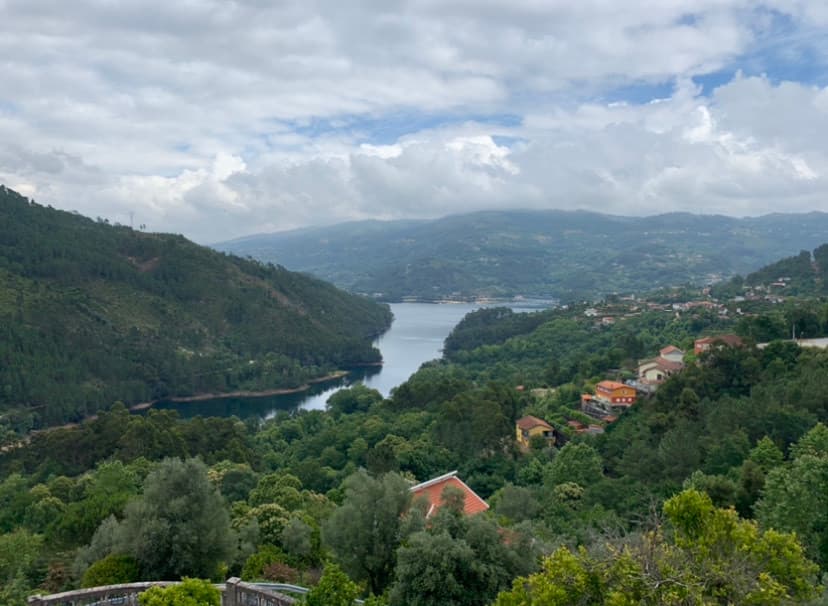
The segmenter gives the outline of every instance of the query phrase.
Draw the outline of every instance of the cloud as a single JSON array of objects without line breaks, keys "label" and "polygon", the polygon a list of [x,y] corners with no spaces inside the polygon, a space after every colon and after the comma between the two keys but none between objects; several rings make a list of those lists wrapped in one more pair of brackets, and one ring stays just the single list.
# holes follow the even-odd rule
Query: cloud
[{"label": "cloud", "polygon": [[[678,209],[737,214],[827,208],[820,194],[825,185],[828,95],[823,82],[783,71],[804,62],[816,73],[828,63],[825,32],[828,16],[823,2],[803,0],[647,0],[632,3],[519,0],[404,0],[348,3],[191,0],[186,2],[77,0],[70,11],[49,0],[0,0],[0,78],[0,182],[23,189],[40,201],[124,222],[131,212],[151,229],[181,232],[205,242],[248,233],[369,217],[422,217],[493,207],[579,207],[629,214]],[[641,99],[624,93],[632,88],[666,91]],[[721,85],[705,90],[695,82],[715,74]]]}]

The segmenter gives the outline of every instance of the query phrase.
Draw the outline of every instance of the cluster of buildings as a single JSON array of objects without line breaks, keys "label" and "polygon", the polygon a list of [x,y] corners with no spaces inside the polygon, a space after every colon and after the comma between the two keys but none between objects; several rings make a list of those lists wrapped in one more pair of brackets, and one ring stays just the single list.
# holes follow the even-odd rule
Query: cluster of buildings
[{"label": "cluster of buildings", "polygon": [[[614,380],[603,380],[595,385],[594,393],[581,393],[580,411],[595,419],[596,423],[587,424],[577,420],[568,420],[569,433],[582,434],[596,434],[603,433],[605,425],[616,421],[624,411],[634,405],[640,396],[654,393],[659,386],[671,376],[682,371],[685,367],[685,352],[674,345],[668,345],[660,350],[658,356],[638,361],[637,378],[623,382]],[[516,443],[524,450],[529,450],[533,438],[539,436],[550,445],[554,445],[560,441],[561,434],[550,424],[544,420],[528,414],[516,422],[515,433]],[[730,334],[695,339],[693,353],[698,356],[717,346],[739,347],[743,344],[740,337]],[[518,390],[522,391],[524,386],[517,386]]]}]

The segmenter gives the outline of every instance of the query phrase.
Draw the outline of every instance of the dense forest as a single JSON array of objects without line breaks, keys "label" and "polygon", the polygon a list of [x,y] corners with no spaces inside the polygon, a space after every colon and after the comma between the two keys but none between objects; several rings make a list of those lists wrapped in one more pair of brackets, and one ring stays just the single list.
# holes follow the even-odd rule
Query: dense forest
[{"label": "dense forest", "polygon": [[[288,581],[315,586],[308,604],[342,603],[371,593],[373,605],[686,604],[825,604],[820,578],[828,569],[828,352],[778,340],[759,350],[752,331],[807,319],[821,335],[828,333],[828,303],[818,299],[795,299],[748,315],[724,314],[701,306],[681,312],[646,310],[604,325],[578,307],[517,315],[503,308],[470,314],[447,339],[445,358],[425,365],[386,399],[361,384],[335,393],[325,411],[285,412],[266,422],[197,418],[185,422],[166,410],[133,416],[120,404],[81,426],[35,434],[28,445],[0,454],[0,552],[17,555],[0,560],[0,602],[18,605],[28,592],[142,579],[192,576],[220,580],[234,573],[248,580]],[[640,359],[671,343],[691,352],[695,337],[726,332],[742,334],[744,347],[722,346],[686,359],[689,365],[595,436],[571,431],[567,420],[588,420],[579,409],[579,395],[603,378],[628,376]],[[489,513],[466,518],[456,494],[444,493],[445,507],[426,521],[408,486],[453,470],[493,506]],[[515,441],[515,420],[526,413],[545,418],[560,432],[556,445],[536,441],[525,451]]]},{"label": "dense forest", "polygon": [[752,218],[695,215],[678,213],[647,217],[625,217],[586,212],[512,210],[471,213],[427,221],[367,221],[253,236],[214,245],[221,250],[281,264],[291,269],[309,272],[353,292],[360,292],[391,301],[411,297],[426,301],[450,298],[509,297],[517,295],[540,298],[556,298],[565,302],[585,299],[597,300],[610,293],[651,291],[656,288],[686,284],[708,284],[739,273],[743,275],[802,248],[813,248],[823,243],[828,229],[828,213],[778,214]]},{"label": "dense forest", "polygon": [[41,206],[0,185],[0,430],[21,432],[83,418],[120,401],[131,404],[167,397],[241,389],[294,388],[313,378],[347,366],[378,362],[380,355],[370,342],[391,324],[389,307],[343,292],[326,283],[273,266],[215,252],[175,235],[147,233]]}]

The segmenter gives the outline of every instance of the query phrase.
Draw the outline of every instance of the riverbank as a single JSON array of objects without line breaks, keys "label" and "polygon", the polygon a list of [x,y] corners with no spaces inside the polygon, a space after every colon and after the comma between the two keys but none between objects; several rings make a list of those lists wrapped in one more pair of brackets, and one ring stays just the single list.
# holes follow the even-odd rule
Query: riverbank
[{"label": "riverbank", "polygon": [[[202,402],[232,398],[262,398],[301,393],[307,391],[314,385],[335,381],[343,378],[349,375],[351,371],[339,370],[327,375],[309,380],[304,384],[295,388],[282,388],[254,391],[242,390],[231,392],[198,394],[190,396],[177,396],[140,403],[127,407],[131,413],[138,413],[151,408],[160,402],[170,402],[181,403]],[[0,455],[24,446],[29,443],[34,435],[62,429],[71,429],[98,419],[98,414],[93,414],[85,417],[79,421],[33,430],[16,442],[0,447]]]},{"label": "riverbank", "polygon": [[130,412],[139,412],[150,408],[160,402],[189,403],[216,400],[230,398],[260,398],[301,393],[310,389],[314,385],[340,379],[348,375],[350,371],[339,370],[324,376],[309,380],[304,384],[295,388],[277,388],[265,390],[254,391],[242,390],[230,392],[195,394],[191,396],[175,396],[136,404],[129,407]]}]

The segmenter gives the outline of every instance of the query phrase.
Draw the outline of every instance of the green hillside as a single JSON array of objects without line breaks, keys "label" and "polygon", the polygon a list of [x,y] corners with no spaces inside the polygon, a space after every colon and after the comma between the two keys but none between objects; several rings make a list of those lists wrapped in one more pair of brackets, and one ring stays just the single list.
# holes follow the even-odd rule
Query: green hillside
[{"label": "green hillside", "polygon": [[273,234],[258,235],[215,245],[221,250],[278,263],[295,270],[309,272],[349,290],[395,301],[407,296],[422,299],[529,296],[574,299],[594,299],[613,292],[649,291],[655,288],[691,283],[702,284],[749,272],[806,247],[817,247],[828,232],[828,213],[778,214],[755,218],[738,218],[675,213],[649,217],[623,217],[584,212],[518,210],[479,212],[426,221],[359,222]]},{"label": "green hillside", "polygon": [[390,310],[369,300],[342,292],[327,283],[277,267],[214,252],[176,235],[143,233],[38,205],[0,185],[0,420],[20,430],[78,419],[120,400],[129,404],[167,396],[231,390],[294,387],[343,366],[379,361],[380,355],[370,342],[390,325]]},{"label": "green hillside", "polygon": [[828,293],[828,280],[828,244],[823,244],[811,253],[803,250],[799,255],[786,258],[769,265],[747,276],[745,283],[751,286],[771,284],[780,280],[786,284],[786,294],[824,295]]}]

